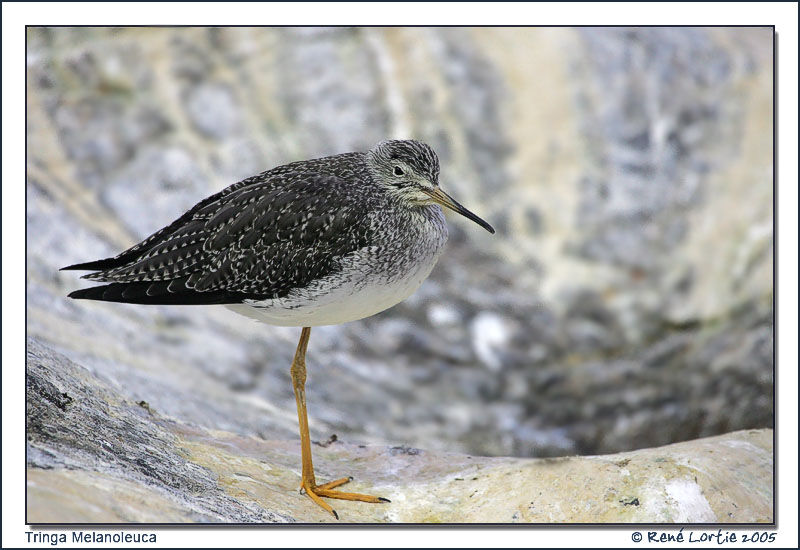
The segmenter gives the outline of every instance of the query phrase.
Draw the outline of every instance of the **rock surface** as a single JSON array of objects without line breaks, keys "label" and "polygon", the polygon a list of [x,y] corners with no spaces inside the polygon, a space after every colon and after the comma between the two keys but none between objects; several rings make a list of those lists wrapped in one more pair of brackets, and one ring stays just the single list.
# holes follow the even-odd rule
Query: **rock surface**
[{"label": "rock surface", "polygon": [[[87,370],[33,340],[28,342],[27,371],[28,465],[27,522],[230,522],[251,523],[336,521],[298,492],[299,441],[258,438],[176,421],[148,403],[129,400],[114,382],[99,380]],[[557,522],[772,522],[772,430],[750,430],[662,447],[612,455],[543,459],[491,458],[427,451],[405,446],[356,445],[333,439],[313,445],[318,480],[353,475],[353,491],[373,492],[393,502],[379,505],[334,501],[342,522],[460,523]]]},{"label": "rock surface", "polygon": [[537,457],[618,452],[773,424],[772,35],[769,28],[350,29],[346,28],[28,28],[27,332],[120,389],[130,402],[145,400],[161,415],[184,424],[269,439],[293,439],[296,425],[287,369],[299,331],[259,326],[222,309],[119,306],[70,302],[65,294],[88,283],[57,268],[114,254],[175,218],[199,199],[243,177],[291,160],[366,148],[383,138],[412,136],[430,142],[442,157],[442,187],[499,228],[493,237],[459,219],[451,219],[451,242],[429,281],[407,302],[368,320],[313,331],[310,349],[308,390],[313,435],[373,443],[400,442],[434,451]]}]

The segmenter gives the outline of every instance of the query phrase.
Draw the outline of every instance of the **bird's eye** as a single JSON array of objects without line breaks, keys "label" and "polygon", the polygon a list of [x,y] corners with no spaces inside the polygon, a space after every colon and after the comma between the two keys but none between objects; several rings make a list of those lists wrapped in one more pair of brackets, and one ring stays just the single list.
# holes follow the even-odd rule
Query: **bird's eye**
[{"label": "bird's eye", "polygon": [[404,175],[404,171],[399,166],[395,166],[393,172],[395,176],[400,176]]}]

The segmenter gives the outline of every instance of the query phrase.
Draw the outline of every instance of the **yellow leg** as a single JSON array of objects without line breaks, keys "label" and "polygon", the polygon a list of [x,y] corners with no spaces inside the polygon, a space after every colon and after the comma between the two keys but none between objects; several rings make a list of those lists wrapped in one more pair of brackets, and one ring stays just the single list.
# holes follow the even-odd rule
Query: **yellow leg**
[{"label": "yellow leg", "polygon": [[302,472],[302,478],[301,487],[311,499],[338,519],[338,515],[332,507],[324,501],[320,497],[376,503],[389,502],[388,499],[368,495],[335,491],[333,489],[350,481],[352,477],[343,478],[321,485],[316,485],[311,453],[311,446],[308,425],[305,392],[306,370],[305,357],[311,330],[310,327],[304,327],[297,348],[291,368],[291,373],[297,407],[301,442]]}]

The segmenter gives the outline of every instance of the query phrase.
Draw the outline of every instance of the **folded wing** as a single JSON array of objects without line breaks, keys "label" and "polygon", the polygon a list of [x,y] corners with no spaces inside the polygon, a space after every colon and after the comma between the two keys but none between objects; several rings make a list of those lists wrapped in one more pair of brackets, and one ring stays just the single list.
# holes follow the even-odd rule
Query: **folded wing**
[{"label": "folded wing", "polygon": [[356,212],[345,198],[349,190],[345,180],[333,175],[284,172],[277,177],[267,172],[238,183],[202,201],[174,222],[116,257],[63,268],[97,270],[83,278],[110,284],[76,291],[68,295],[73,298],[144,304],[224,304],[239,303],[246,299],[268,299],[286,296],[293,288],[301,288],[335,270],[342,256],[368,245],[372,228],[364,210]]}]

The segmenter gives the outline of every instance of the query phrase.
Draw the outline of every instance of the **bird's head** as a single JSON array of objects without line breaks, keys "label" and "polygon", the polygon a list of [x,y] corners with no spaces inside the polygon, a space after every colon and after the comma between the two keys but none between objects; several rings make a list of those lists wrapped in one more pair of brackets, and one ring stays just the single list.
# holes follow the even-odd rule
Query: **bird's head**
[{"label": "bird's head", "polygon": [[420,206],[438,204],[453,210],[475,222],[491,233],[496,232],[489,224],[468,210],[439,188],[439,160],[432,148],[426,144],[412,140],[387,140],[379,143],[367,152],[367,162],[375,181],[384,186],[400,200],[411,206]]}]

